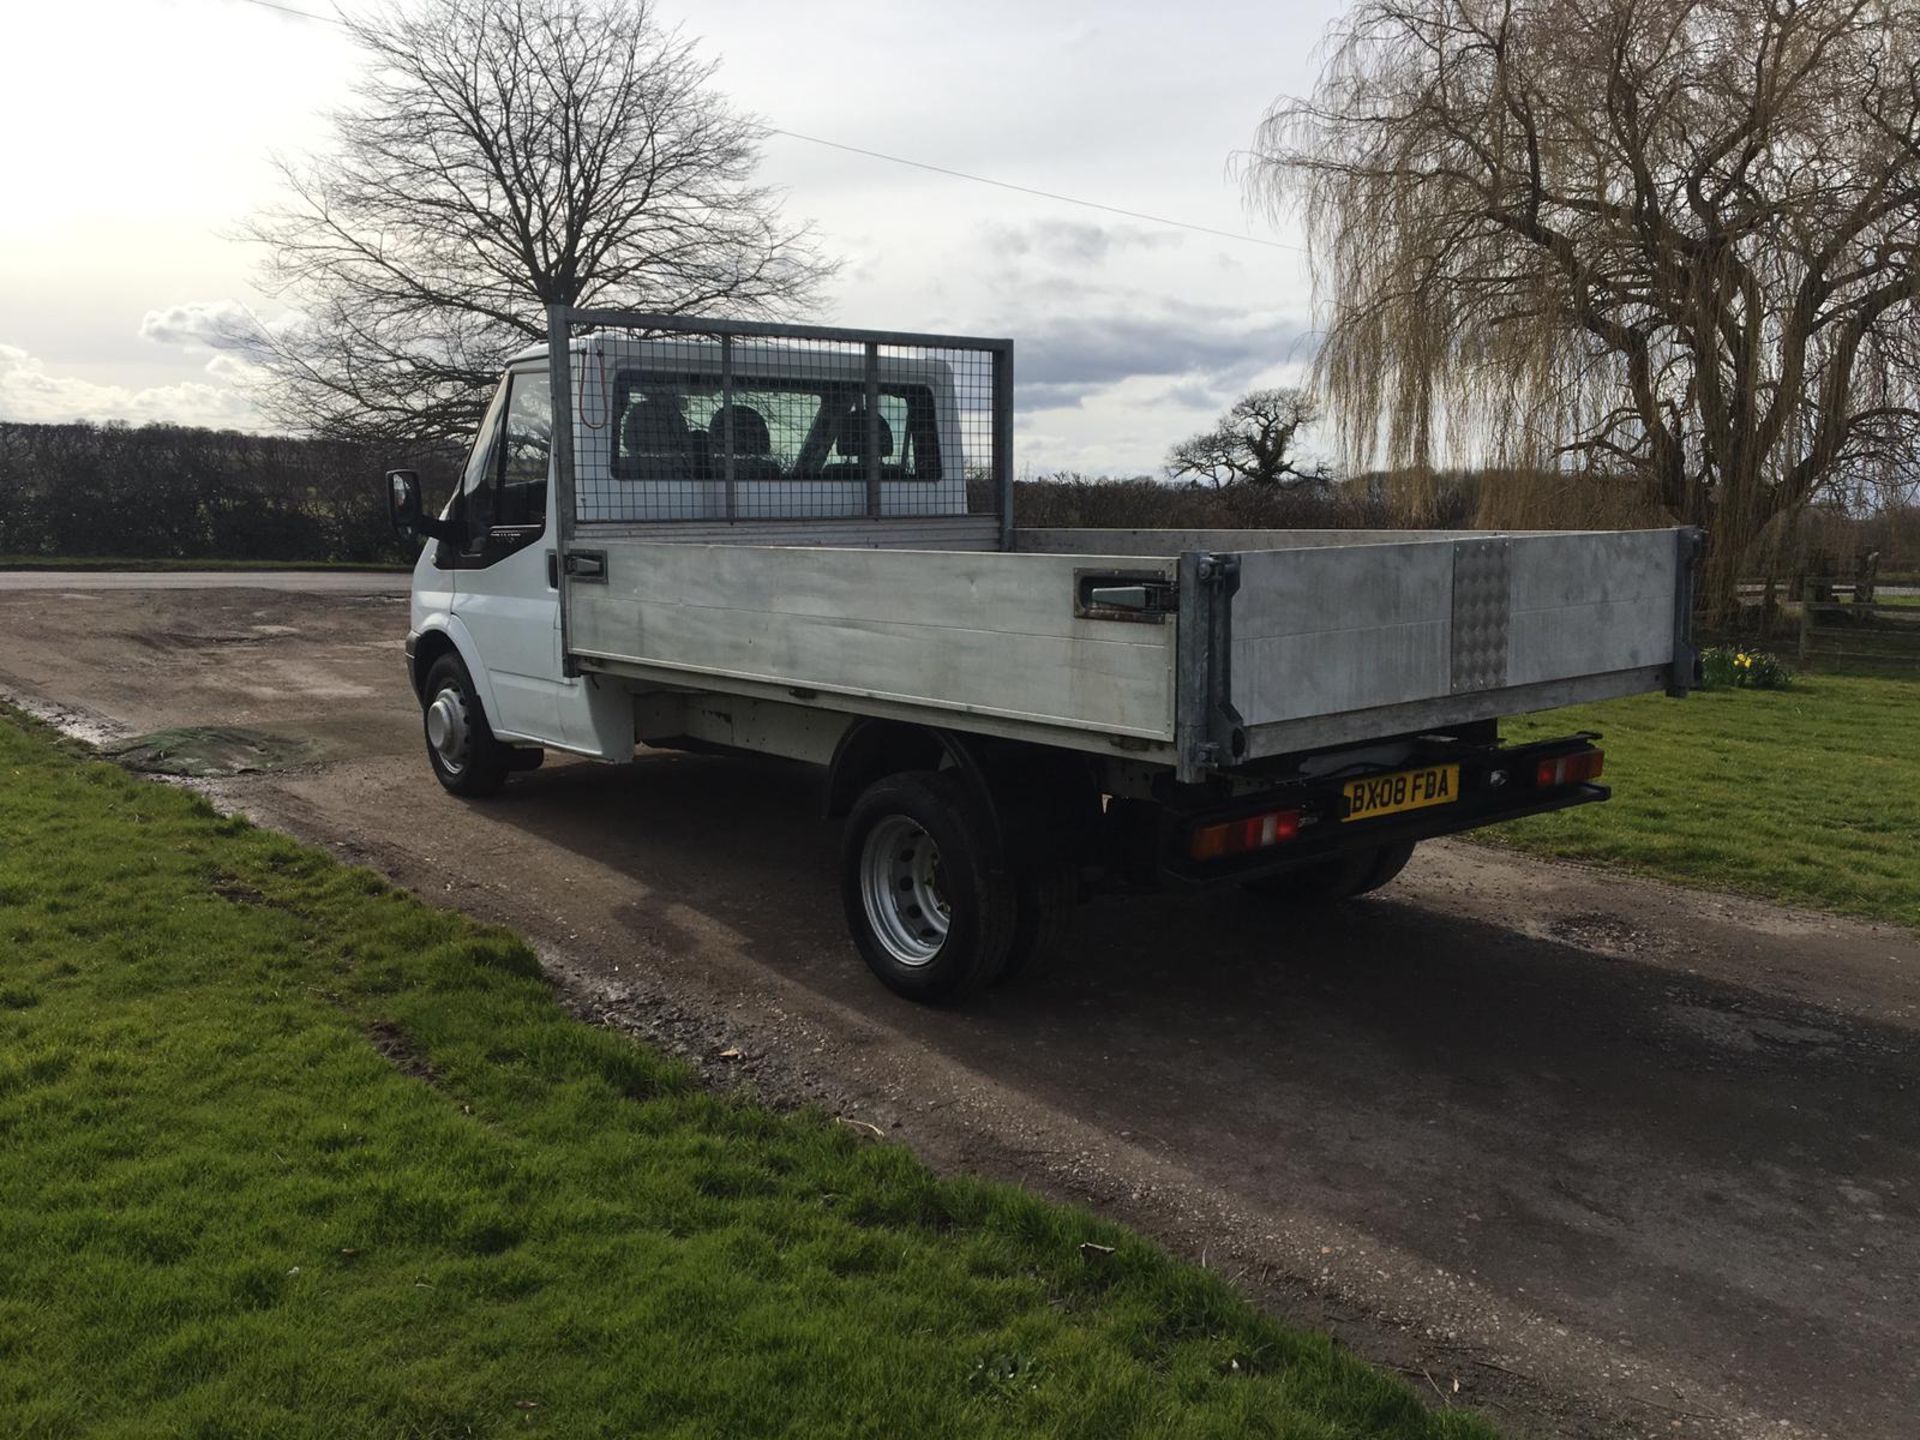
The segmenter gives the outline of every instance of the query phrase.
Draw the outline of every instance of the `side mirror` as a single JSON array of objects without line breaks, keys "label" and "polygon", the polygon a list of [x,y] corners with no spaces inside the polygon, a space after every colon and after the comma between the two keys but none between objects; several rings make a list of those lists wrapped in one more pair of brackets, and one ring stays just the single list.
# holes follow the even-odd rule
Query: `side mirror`
[{"label": "side mirror", "polygon": [[415,470],[398,469],[387,472],[387,502],[391,524],[401,539],[412,540],[423,534],[422,522],[424,518],[419,477]]},{"label": "side mirror", "polygon": [[396,469],[386,473],[387,499],[390,521],[395,531],[402,539],[412,541],[423,537],[437,540],[458,542],[461,527],[457,518],[445,521],[426,515],[423,504],[418,472],[408,469]]}]

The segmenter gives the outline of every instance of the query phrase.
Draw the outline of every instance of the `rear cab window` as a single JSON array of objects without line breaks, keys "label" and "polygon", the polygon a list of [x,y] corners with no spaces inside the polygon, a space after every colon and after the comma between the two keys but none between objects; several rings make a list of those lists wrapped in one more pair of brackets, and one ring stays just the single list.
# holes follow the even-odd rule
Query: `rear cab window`
[{"label": "rear cab window", "polygon": [[[723,480],[730,432],[736,482],[800,482],[865,479],[868,430],[865,387],[859,382],[745,375],[735,377],[731,417],[727,414],[722,386],[714,376],[621,370],[614,376],[612,476],[617,480]],[[884,383],[879,387],[877,445],[881,481],[937,481],[944,477],[933,391],[925,384]]]}]

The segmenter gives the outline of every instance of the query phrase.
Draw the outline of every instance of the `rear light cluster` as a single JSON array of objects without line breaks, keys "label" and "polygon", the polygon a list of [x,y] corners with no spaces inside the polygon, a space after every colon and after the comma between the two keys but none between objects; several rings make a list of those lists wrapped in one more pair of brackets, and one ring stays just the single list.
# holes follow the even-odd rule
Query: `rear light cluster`
[{"label": "rear light cluster", "polygon": [[1196,828],[1190,835],[1189,856],[1196,861],[1205,861],[1248,853],[1291,840],[1299,834],[1302,813],[1298,808],[1268,812]]},{"label": "rear light cluster", "polygon": [[1542,759],[1538,761],[1535,783],[1539,788],[1552,788],[1593,781],[1602,775],[1604,764],[1604,753],[1596,748],[1580,752]]}]

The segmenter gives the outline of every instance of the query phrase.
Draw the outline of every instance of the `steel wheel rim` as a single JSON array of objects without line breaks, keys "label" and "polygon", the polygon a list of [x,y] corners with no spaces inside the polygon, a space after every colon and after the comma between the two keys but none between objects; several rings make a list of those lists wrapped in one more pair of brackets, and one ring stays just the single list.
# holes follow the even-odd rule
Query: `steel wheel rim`
[{"label": "steel wheel rim", "polygon": [[924,828],[905,815],[892,815],[875,824],[864,842],[860,866],[861,893],[870,929],[891,958],[903,966],[918,968],[931,962],[944,946],[951,926],[951,910],[942,888],[941,860],[937,844]]},{"label": "steel wheel rim", "polygon": [[468,740],[468,718],[464,696],[457,687],[450,685],[441,689],[426,709],[425,725],[428,742],[447,774],[458,775],[463,771]]}]

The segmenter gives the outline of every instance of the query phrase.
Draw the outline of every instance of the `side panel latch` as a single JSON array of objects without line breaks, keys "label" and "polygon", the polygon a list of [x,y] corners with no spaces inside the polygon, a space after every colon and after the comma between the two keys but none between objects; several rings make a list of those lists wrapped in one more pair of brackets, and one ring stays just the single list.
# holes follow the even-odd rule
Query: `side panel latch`
[{"label": "side panel latch", "polygon": [[595,551],[569,550],[565,557],[564,565],[566,576],[578,581],[606,581],[607,552]]},{"label": "side panel latch", "polygon": [[1174,578],[1155,571],[1076,570],[1074,574],[1074,613],[1076,617],[1142,623],[1160,623],[1178,611],[1178,585]]}]

